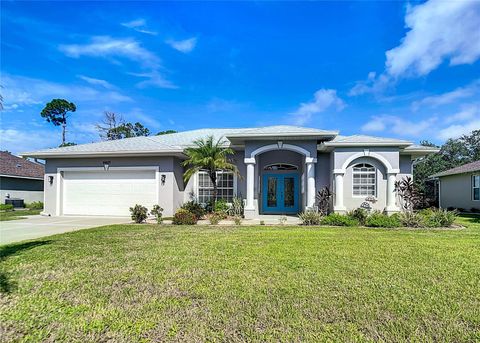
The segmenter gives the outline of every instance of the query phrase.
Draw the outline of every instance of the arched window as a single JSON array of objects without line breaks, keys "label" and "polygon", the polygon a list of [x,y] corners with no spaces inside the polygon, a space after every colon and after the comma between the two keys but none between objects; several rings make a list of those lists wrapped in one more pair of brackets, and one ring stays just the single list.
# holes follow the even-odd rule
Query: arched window
[{"label": "arched window", "polygon": [[290,164],[282,163],[276,163],[278,164],[273,164],[265,166],[264,169],[265,170],[277,170],[281,171],[286,170],[298,170],[298,167],[294,165]]},{"label": "arched window", "polygon": [[352,180],[353,194],[355,196],[376,196],[376,171],[375,167],[369,164],[364,163],[353,165],[353,182]]}]

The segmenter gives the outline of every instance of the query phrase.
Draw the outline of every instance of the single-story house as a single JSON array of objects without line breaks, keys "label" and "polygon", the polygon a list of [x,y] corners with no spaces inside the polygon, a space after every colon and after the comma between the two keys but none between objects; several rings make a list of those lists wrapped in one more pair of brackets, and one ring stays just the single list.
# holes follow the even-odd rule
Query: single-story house
[{"label": "single-story house", "polygon": [[373,208],[391,213],[399,211],[394,189],[395,181],[412,174],[412,160],[439,150],[434,148],[415,145],[409,141],[360,135],[340,136],[337,131],[291,126],[271,126],[267,127],[233,129],[202,129],[157,136],[138,137],[29,152],[22,155],[46,159],[45,198],[45,215],[129,215],[129,207],[138,203],[150,208],[156,203],[164,208],[164,215],[169,216],[184,203],[193,197],[203,204],[212,198],[212,186],[206,173],[200,172],[184,183],[182,161],[186,159],[185,148],[193,146],[195,140],[212,135],[234,150],[233,161],[239,169],[240,178],[228,172],[219,172],[218,183],[219,197],[229,201],[236,195],[245,200],[245,216],[250,219],[260,214],[294,214],[315,206],[317,190],[325,186],[330,187],[334,194],[332,205],[333,211],[342,212],[359,207],[369,198]]},{"label": "single-story house", "polygon": [[23,199],[25,203],[30,203],[36,201],[44,201],[44,194],[43,190],[44,186],[44,176],[45,170],[44,165],[21,158],[5,151],[0,151],[0,194],[2,205],[6,199]]},{"label": "single-story house", "polygon": [[444,208],[452,208],[463,209],[469,211],[473,209],[476,210],[480,210],[480,161],[476,161],[432,175],[430,178],[437,180],[438,184],[438,189],[439,207]]}]

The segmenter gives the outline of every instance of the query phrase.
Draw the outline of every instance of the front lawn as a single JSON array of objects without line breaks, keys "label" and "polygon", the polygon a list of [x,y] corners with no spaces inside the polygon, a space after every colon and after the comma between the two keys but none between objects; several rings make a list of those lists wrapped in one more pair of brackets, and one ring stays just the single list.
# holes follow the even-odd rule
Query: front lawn
[{"label": "front lawn", "polygon": [[459,220],[468,228],[456,230],[423,230],[305,227],[182,227],[146,225],[118,225],[79,231],[27,242],[0,247],[1,268],[0,285],[0,335],[5,342],[18,340],[79,342],[106,341],[118,342],[159,341],[446,341],[480,341],[480,219],[472,216]]},{"label": "front lawn", "polygon": [[22,219],[26,218],[23,216],[32,215],[38,215],[43,210],[29,209],[25,209],[27,210],[22,210],[8,211],[0,212],[0,221],[6,221],[13,220]]}]

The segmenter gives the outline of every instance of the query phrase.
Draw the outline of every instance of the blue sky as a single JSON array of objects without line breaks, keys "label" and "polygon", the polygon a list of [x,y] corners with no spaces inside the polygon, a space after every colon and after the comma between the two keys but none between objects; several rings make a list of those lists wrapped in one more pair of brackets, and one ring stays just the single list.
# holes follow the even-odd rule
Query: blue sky
[{"label": "blue sky", "polygon": [[4,98],[4,110],[1,114],[1,148],[16,153],[59,145],[61,137],[60,129],[46,122],[39,114],[45,103],[54,98],[64,98],[77,104],[77,111],[69,118],[67,140],[80,143],[100,140],[95,128],[106,110],[121,114],[126,121],[141,121],[153,132],[169,129],[184,130],[207,127],[242,127],[285,124],[340,130],[342,134],[364,134],[408,139],[417,142],[425,138],[438,143],[480,127],[480,1],[443,2],[430,0],[416,3],[386,2],[224,2],[24,2],[1,2],[1,92]]}]

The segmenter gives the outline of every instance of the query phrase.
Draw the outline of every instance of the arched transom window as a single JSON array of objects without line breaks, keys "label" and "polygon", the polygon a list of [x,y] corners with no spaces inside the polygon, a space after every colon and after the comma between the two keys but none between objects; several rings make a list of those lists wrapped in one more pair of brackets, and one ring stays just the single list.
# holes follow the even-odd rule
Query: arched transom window
[{"label": "arched transom window", "polygon": [[268,165],[264,167],[264,170],[298,170],[298,167],[294,165],[290,164],[282,163],[278,163],[274,164]]},{"label": "arched transom window", "polygon": [[353,180],[352,184],[353,188],[353,196],[376,196],[376,171],[375,167],[369,164],[365,163],[353,165]]}]

